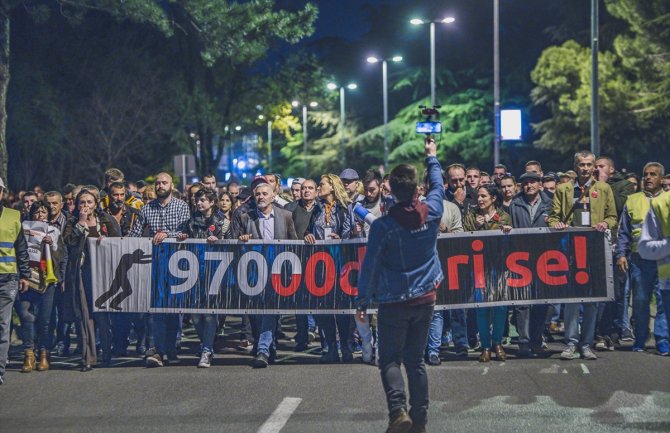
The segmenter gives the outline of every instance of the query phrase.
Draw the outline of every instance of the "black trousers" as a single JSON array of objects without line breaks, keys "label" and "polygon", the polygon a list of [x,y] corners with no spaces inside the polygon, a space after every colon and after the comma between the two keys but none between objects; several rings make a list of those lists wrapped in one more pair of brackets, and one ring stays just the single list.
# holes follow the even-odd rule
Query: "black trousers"
[{"label": "black trousers", "polygon": [[404,304],[381,304],[378,310],[379,366],[390,415],[398,410],[407,408],[407,402],[404,383],[400,367],[404,363],[408,381],[410,410],[409,414],[415,424],[420,425],[426,424],[429,401],[428,388],[428,380],[423,357],[434,308],[434,304],[430,304],[418,306],[408,306]]}]

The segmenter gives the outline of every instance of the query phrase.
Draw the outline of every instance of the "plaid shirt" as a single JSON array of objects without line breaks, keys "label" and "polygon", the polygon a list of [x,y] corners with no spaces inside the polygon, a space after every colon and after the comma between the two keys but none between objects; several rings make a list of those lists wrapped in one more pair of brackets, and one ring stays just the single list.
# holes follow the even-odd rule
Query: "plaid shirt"
[{"label": "plaid shirt", "polygon": [[130,237],[142,237],[146,225],[148,229],[149,236],[153,237],[157,232],[167,232],[169,237],[173,238],[185,230],[190,217],[188,205],[182,200],[172,198],[166,206],[162,206],[157,198],[141,208],[130,233],[127,235]]}]

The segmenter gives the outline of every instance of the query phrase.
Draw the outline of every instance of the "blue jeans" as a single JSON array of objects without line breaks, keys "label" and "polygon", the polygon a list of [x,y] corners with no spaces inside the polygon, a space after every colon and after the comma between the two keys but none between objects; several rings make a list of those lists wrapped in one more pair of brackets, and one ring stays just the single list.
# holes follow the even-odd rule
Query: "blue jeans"
[{"label": "blue jeans", "polygon": [[493,307],[477,308],[477,325],[482,349],[490,349],[492,346],[492,341],[496,345],[500,344],[504,332],[505,324],[507,317],[507,307]]},{"label": "blue jeans", "polygon": [[256,353],[260,354],[262,353],[269,357],[275,350],[275,344],[274,339],[275,331],[278,325],[279,315],[256,315],[251,317],[252,320],[255,325],[256,331],[258,335],[255,342],[256,346]]},{"label": "blue jeans", "polygon": [[[564,310],[565,330],[565,334],[566,344],[580,348],[593,345],[598,308],[598,303],[573,303],[569,304],[565,304]],[[584,308],[582,324],[580,333],[580,323],[579,325],[580,308],[582,304]]]},{"label": "blue jeans", "polygon": [[[33,290],[29,290],[19,294],[15,307],[21,321],[23,347],[31,349],[49,349],[51,341],[49,332],[54,295],[56,288],[56,284],[50,284],[47,288],[45,292],[41,294]],[[38,338],[36,347],[35,342],[36,337]]]},{"label": "blue jeans", "polygon": [[660,294],[656,262],[642,259],[638,254],[632,254],[629,263],[629,267],[631,286],[631,290],[633,298],[633,314],[635,318],[635,326],[634,331],[635,339],[634,348],[640,348],[644,349],[645,342],[649,335],[650,304],[652,294],[655,293],[657,309],[657,313],[654,328],[654,333],[657,345],[660,343],[668,343],[668,325],[664,308],[663,300]]},{"label": "blue jeans", "polygon": [[438,355],[441,344],[442,335],[444,324],[444,310],[437,310],[433,312],[433,313],[429,329],[426,352],[428,356],[433,355],[433,354]]},{"label": "blue jeans", "polygon": [[630,275],[626,282],[624,289],[624,307],[622,321],[622,329],[630,329],[630,324],[629,309],[631,297],[631,286]]},{"label": "blue jeans", "polygon": [[311,315],[298,314],[296,317],[296,325],[297,331],[295,336],[295,340],[297,344],[302,344],[306,345],[308,342],[308,333],[314,331],[316,327],[316,324],[313,316]]},{"label": "blue jeans", "polygon": [[216,335],[216,331],[218,322],[217,315],[213,314],[192,314],[192,318],[194,326],[201,343],[200,349],[204,352],[206,351],[212,353],[214,352],[214,343]]},{"label": "blue jeans", "polygon": [[463,309],[456,309],[452,310],[447,310],[444,312],[445,316],[445,320],[448,316],[449,324],[451,329],[453,341],[456,349],[468,349],[468,333],[467,310]]}]

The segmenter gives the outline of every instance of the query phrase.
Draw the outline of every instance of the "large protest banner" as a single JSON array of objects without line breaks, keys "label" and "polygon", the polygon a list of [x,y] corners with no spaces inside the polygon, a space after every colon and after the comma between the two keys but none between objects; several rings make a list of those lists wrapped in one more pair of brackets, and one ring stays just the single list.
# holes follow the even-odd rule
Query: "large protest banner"
[{"label": "large protest banner", "polygon": [[[149,239],[106,239],[99,244],[90,241],[96,310],[136,312],[189,312],[233,314],[264,312],[277,314],[353,312],[358,274],[365,252],[365,241],[325,242],[310,246],[301,241],[249,242],[225,241],[209,244],[199,240],[167,241],[153,247]],[[546,229],[520,229],[506,235],[496,231],[445,235],[438,238],[437,247],[445,278],[438,290],[438,309],[484,306],[612,300],[612,275],[611,252],[603,234],[592,230],[553,231]]]}]

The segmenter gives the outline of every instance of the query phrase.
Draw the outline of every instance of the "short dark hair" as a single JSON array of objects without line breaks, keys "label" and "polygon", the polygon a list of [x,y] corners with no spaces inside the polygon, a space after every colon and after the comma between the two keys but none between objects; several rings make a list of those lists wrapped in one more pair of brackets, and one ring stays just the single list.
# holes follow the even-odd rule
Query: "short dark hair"
[{"label": "short dark hair", "polygon": [[214,178],[216,181],[216,175],[210,172],[211,173],[207,173],[202,176],[202,179],[207,178]]},{"label": "short dark hair", "polygon": [[217,194],[213,189],[206,187],[199,190],[195,193],[195,199],[198,200],[203,197],[204,197],[209,201],[215,204],[218,200]]},{"label": "short dark hair", "polygon": [[76,187],[77,186],[71,183],[67,183],[63,188],[63,194],[66,195],[73,192],[73,191]]},{"label": "short dark hair", "polygon": [[37,196],[36,192],[32,191],[26,191],[23,196],[23,198],[24,198],[28,196],[33,196],[37,197]]},{"label": "short dark hair", "polygon": [[382,182],[382,177],[381,173],[377,170],[373,169],[368,169],[365,173],[363,177],[363,182],[362,180],[363,185],[366,185],[371,182],[376,180],[380,186]]},{"label": "short dark hair", "polygon": [[51,207],[46,200],[38,200],[32,204],[29,210],[29,220],[34,220],[35,213],[41,208],[45,208],[47,211],[47,217],[48,221],[51,221],[53,217],[53,212]]},{"label": "short dark hair", "polygon": [[501,168],[505,170],[506,173],[507,171],[507,167],[505,165],[501,164],[496,164],[494,167],[494,171],[495,169],[499,169]]},{"label": "short dark hair", "polygon": [[500,179],[501,183],[503,180],[510,179],[516,184],[516,180],[514,176],[510,175],[505,175]]},{"label": "short dark hair", "polygon": [[111,192],[112,189],[123,189],[125,190],[126,188],[123,182],[114,182],[109,185],[109,191]]},{"label": "short dark hair", "polygon": [[124,179],[125,178],[124,174],[120,169],[114,168],[110,168],[105,171],[104,175],[105,179],[105,182],[114,181],[120,181]]},{"label": "short dark hair", "polygon": [[412,199],[416,193],[417,185],[417,173],[416,169],[413,165],[405,164],[400,164],[394,168],[390,174],[389,181],[393,193],[400,203]]}]

